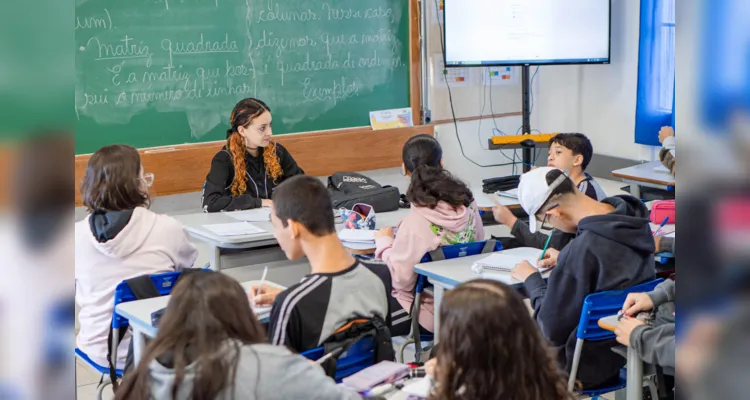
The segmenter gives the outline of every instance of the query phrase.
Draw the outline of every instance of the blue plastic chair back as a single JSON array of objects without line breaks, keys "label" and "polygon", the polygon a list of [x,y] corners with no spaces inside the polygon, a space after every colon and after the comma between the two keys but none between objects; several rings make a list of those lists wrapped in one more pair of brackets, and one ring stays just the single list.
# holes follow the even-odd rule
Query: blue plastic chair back
[{"label": "blue plastic chair back", "polygon": [[590,294],[585,298],[576,334],[577,338],[590,341],[598,341],[610,339],[616,337],[613,332],[602,329],[598,324],[598,320],[605,317],[617,314],[622,308],[623,303],[629,293],[651,292],[663,280],[661,278],[621,290],[614,290]]},{"label": "blue plastic chair back", "polygon": [[[160,296],[164,296],[170,294],[182,271],[171,272],[149,275]],[[129,302],[137,300],[137,299],[128,285],[123,281],[116,286],[114,300],[114,307],[121,303]],[[113,313],[112,328],[115,329],[126,327],[128,326],[128,320],[118,315]]]},{"label": "blue plastic chair back", "polygon": [[[375,345],[374,337],[370,336],[366,336],[353,344],[337,361],[337,367],[335,375],[335,381],[339,383],[345,378],[354,374],[372,365],[373,365]],[[323,346],[300,353],[305,357],[314,361],[324,356],[324,350]]]},{"label": "blue plastic chair back", "polygon": [[[473,242],[450,245],[442,246],[439,248],[443,253],[445,259],[451,259],[481,254],[486,242],[487,241],[479,241],[477,242]],[[420,263],[425,263],[433,261],[429,252],[420,260]],[[502,250],[502,243],[498,240],[495,244],[493,251],[498,251]]]}]

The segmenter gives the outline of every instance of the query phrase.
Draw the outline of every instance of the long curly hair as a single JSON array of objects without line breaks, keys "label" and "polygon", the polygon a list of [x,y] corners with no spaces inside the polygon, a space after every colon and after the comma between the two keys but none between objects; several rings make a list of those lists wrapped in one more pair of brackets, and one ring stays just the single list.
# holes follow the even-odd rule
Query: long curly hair
[{"label": "long curly hair", "polygon": [[407,140],[402,149],[402,160],[406,170],[411,176],[406,195],[408,201],[415,206],[433,209],[443,200],[457,210],[460,206],[469,207],[474,200],[473,195],[468,186],[441,167],[442,149],[436,138],[426,134],[422,134],[411,137]]},{"label": "long curly hair", "polygon": [[509,286],[493,280],[477,279],[458,286],[446,294],[439,310],[441,319],[440,334],[441,341],[436,370],[436,388],[430,396],[431,400],[511,399],[516,400],[571,400],[575,398],[567,389],[566,382],[553,353],[546,343],[523,301]]},{"label": "long curly hair", "polygon": [[[233,196],[238,196],[244,194],[247,189],[247,177],[244,172],[246,169],[246,158],[247,149],[243,138],[238,131],[239,126],[247,127],[253,120],[261,115],[266,111],[271,112],[270,108],[263,102],[257,99],[251,98],[245,98],[237,103],[232,112],[230,119],[231,128],[227,130],[227,150],[231,156],[235,172],[233,181],[230,187]],[[282,170],[275,142],[270,142],[268,146],[263,150],[263,159],[266,175],[272,178],[275,185],[278,179],[282,174]]]}]

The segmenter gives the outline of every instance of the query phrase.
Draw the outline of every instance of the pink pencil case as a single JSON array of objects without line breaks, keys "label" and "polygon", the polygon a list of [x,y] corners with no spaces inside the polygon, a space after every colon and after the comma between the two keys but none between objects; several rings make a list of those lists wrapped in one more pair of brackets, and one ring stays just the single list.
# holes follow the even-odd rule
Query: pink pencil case
[{"label": "pink pencil case", "polygon": [[675,200],[658,200],[653,202],[650,215],[650,221],[655,224],[661,224],[667,216],[669,219],[667,223],[670,224],[676,224],[676,209]]}]

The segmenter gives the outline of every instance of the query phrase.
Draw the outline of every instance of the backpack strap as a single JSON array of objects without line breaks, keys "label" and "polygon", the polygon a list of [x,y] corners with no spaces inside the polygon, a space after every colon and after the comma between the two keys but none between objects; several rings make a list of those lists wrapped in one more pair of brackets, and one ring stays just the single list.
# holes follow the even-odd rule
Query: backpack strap
[{"label": "backpack strap", "polygon": [[445,260],[445,256],[443,251],[441,247],[438,247],[438,248],[428,253],[430,256],[432,261],[440,261]]},{"label": "backpack strap", "polygon": [[149,275],[143,275],[131,279],[125,280],[125,282],[131,290],[134,295],[138,300],[156,297],[160,295],[157,289],[154,285]]},{"label": "backpack strap", "polygon": [[485,244],[481,252],[482,254],[486,253],[490,253],[493,252],[497,241],[494,239],[490,239],[486,240]]}]

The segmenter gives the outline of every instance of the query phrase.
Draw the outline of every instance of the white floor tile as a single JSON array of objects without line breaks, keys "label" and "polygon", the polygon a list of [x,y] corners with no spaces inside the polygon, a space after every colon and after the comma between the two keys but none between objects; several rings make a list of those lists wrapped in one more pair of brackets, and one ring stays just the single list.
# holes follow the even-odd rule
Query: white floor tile
[{"label": "white floor tile", "polygon": [[76,360],[76,386],[86,386],[92,384],[96,384],[101,380],[101,375],[83,362],[77,359]]}]

